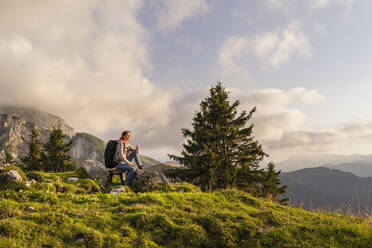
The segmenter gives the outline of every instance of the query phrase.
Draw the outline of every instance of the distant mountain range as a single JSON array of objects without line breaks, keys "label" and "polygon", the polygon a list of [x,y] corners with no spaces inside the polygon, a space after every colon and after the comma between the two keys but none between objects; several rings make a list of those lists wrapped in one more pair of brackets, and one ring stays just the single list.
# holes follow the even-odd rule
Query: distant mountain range
[{"label": "distant mountain range", "polygon": [[372,163],[359,163],[355,162],[357,163],[345,163],[333,165],[331,164],[325,164],[324,167],[326,167],[336,169],[347,172],[350,172],[356,175],[356,176],[365,177],[372,177]]},{"label": "distant mountain range", "polygon": [[[36,125],[40,133],[40,139],[43,144],[48,141],[50,132],[55,125],[60,125],[62,130],[66,133],[73,142],[71,150],[71,154],[78,162],[83,160],[90,159],[96,160],[102,163],[104,159],[103,156],[106,144],[104,141],[90,134],[77,132],[61,118],[55,115],[51,114],[31,108],[26,108],[10,106],[0,106],[0,160],[4,159],[5,155],[5,149],[15,157],[19,158],[27,156],[28,150],[28,145],[30,141],[30,137],[32,126]],[[150,168],[151,166],[153,170],[161,171],[165,168],[172,167],[178,165],[170,165],[164,164],[154,159],[144,155],[140,155],[145,168]]]},{"label": "distant mountain range", "polygon": [[349,172],[345,172],[337,169],[332,169],[324,167],[318,167],[316,168],[307,168],[298,170],[291,172],[281,173],[280,177],[282,184],[287,185],[287,192],[284,197],[290,197],[290,204],[296,206],[301,206],[305,209],[312,210],[316,209],[337,210],[344,212],[360,213],[364,214],[368,213],[372,213],[372,178],[368,177],[359,177]]}]

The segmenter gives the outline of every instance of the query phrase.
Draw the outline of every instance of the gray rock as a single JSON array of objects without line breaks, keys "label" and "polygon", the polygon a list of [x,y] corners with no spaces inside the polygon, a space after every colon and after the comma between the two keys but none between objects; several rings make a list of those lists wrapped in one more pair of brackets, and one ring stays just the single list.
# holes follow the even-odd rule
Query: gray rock
[{"label": "gray rock", "polygon": [[35,208],[31,206],[30,206],[26,209],[33,212],[35,211]]},{"label": "gray rock", "polygon": [[117,195],[123,193],[127,192],[126,191],[124,186],[121,186],[117,187],[112,188],[111,192],[110,193],[110,194],[114,194]]},{"label": "gray rock", "polygon": [[26,182],[26,186],[29,187],[33,184],[36,184],[37,183],[36,180],[32,179],[32,180]]},{"label": "gray rock", "polygon": [[79,178],[75,177],[71,177],[67,179],[67,182],[71,183],[69,182],[75,182],[79,180]]},{"label": "gray rock", "polygon": [[84,244],[85,242],[84,238],[80,238],[75,241],[77,245],[78,244]]},{"label": "gray rock", "polygon": [[169,184],[168,180],[166,178],[162,173],[154,171],[146,170],[137,170],[136,177],[137,179],[142,180],[149,179],[154,180],[155,183],[160,184]]},{"label": "gray rock", "polygon": [[137,170],[136,174],[131,183],[131,187],[133,191],[138,192],[144,192],[152,190],[157,184],[169,184],[169,183],[165,176],[161,173],[153,171],[148,170],[144,169],[146,170]]},{"label": "gray rock", "polygon": [[89,178],[100,181],[102,183],[106,183],[108,179],[109,174],[105,166],[94,160],[86,160],[79,164],[78,163],[78,167],[84,169],[89,177]]},{"label": "gray rock", "polygon": [[7,172],[5,172],[0,174],[0,181],[10,182],[17,181],[22,181],[22,177],[21,176],[17,170],[11,170]]}]

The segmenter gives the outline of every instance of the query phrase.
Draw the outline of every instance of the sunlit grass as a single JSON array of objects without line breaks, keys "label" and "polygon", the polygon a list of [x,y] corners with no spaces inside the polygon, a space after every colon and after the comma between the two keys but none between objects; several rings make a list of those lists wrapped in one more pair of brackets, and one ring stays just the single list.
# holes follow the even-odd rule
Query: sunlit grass
[{"label": "sunlit grass", "polygon": [[[311,212],[296,208],[279,205],[273,202],[254,197],[247,193],[235,190],[225,190],[208,193],[201,192],[199,188],[189,184],[179,184],[162,186],[152,192],[138,193],[129,192],[121,195],[111,195],[107,193],[112,186],[105,187],[89,179],[84,179],[71,183],[67,183],[67,177],[78,176],[75,172],[57,173],[29,172],[25,176],[37,178],[38,183],[27,187],[22,182],[0,190],[0,247],[372,247],[372,238],[371,219],[333,213]],[[118,178],[113,184],[119,185]],[[77,243],[80,238],[83,242]]]}]

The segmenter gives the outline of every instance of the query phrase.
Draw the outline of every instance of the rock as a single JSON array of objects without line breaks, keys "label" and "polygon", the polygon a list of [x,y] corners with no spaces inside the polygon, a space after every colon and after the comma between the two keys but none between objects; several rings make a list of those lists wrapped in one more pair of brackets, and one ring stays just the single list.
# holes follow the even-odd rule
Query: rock
[{"label": "rock", "polygon": [[95,160],[101,163],[104,161],[104,156],[103,158],[105,146],[105,142],[96,137],[92,135],[85,133],[76,133],[76,134],[72,139],[73,142],[70,151],[70,155],[74,158],[80,160],[84,159]]},{"label": "rock", "polygon": [[36,184],[37,183],[36,180],[32,179],[32,180],[26,182],[26,186],[29,187],[33,184]]},{"label": "rock", "polygon": [[117,187],[112,188],[111,192],[110,193],[110,194],[114,194],[117,195],[121,193],[125,193],[126,191],[124,186],[121,186]]},{"label": "rock", "polygon": [[76,240],[75,243],[78,244],[84,244],[85,242],[84,238],[80,238]]},{"label": "rock", "polygon": [[79,164],[78,167],[84,169],[89,177],[92,179],[97,180],[104,184],[107,182],[109,174],[105,166],[94,160],[85,160],[85,161]]},{"label": "rock", "polygon": [[67,182],[71,183],[69,182],[75,182],[79,180],[79,178],[75,177],[71,177],[67,179]]},{"label": "rock", "polygon": [[137,170],[135,178],[139,180],[153,180],[155,183],[160,184],[169,184],[168,180],[166,178],[162,173],[154,171],[148,170]]},{"label": "rock", "polygon": [[29,211],[34,212],[35,210],[35,208],[31,206],[30,206],[26,209]]},{"label": "rock", "polygon": [[131,183],[131,188],[136,192],[144,192],[149,191],[153,188],[158,184],[169,184],[169,183],[165,176],[161,173],[153,171],[145,170],[137,170],[136,174]]},{"label": "rock", "polygon": [[80,213],[76,213],[75,216],[77,218],[83,218],[84,216],[84,215]]},{"label": "rock", "polygon": [[1,175],[0,173],[0,181],[10,182],[17,181],[22,181],[22,177],[21,176],[17,170],[10,170],[10,171],[2,173]]}]

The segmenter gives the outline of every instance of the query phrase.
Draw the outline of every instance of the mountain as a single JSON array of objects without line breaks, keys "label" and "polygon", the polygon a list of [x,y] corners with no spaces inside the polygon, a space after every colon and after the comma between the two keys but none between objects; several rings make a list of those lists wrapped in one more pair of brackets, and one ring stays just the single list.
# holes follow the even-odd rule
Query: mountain
[{"label": "mountain", "polygon": [[337,164],[333,165],[329,164],[324,165],[324,167],[332,168],[347,172],[350,172],[358,176],[365,177],[372,177],[372,163],[360,163],[354,162],[356,163],[347,163]]},{"label": "mountain", "polygon": [[172,163],[159,163],[148,167],[148,169],[154,171],[163,173],[165,170],[170,169],[179,168],[180,166],[176,164]]},{"label": "mountain", "polygon": [[33,123],[37,124],[40,128],[45,129],[51,129],[57,124],[61,125],[61,129],[70,136],[73,136],[75,133],[74,129],[68,125],[66,123],[63,119],[55,115],[31,108],[22,107],[8,106],[0,106],[0,115],[16,116],[20,118],[24,121],[28,123]]},{"label": "mountain", "polygon": [[345,172],[340,170],[323,167],[318,167],[316,168],[307,168],[291,172],[281,173],[280,178],[283,185],[287,185],[287,192],[284,197],[290,197],[290,204],[296,206],[302,205],[304,209],[318,209],[339,210],[343,212],[347,212],[350,211],[354,213],[360,212],[364,214],[372,212],[372,178],[367,177],[365,178],[357,176],[349,172]]},{"label": "mountain", "polygon": [[[70,152],[72,157],[79,161],[90,159],[96,160],[103,163],[104,159],[103,157],[106,144],[104,141],[90,134],[77,132],[60,117],[45,112],[30,108],[25,108],[9,106],[0,106],[0,161],[5,158],[5,149],[9,152],[16,158],[21,158],[27,156],[28,152],[28,145],[30,141],[30,137],[32,126],[36,125],[40,133],[40,139],[42,143],[46,143],[49,139],[50,132],[55,125],[60,125],[62,130],[66,133],[73,143]],[[144,155],[140,155],[144,165],[144,167],[148,167],[160,164],[160,162]]]}]

